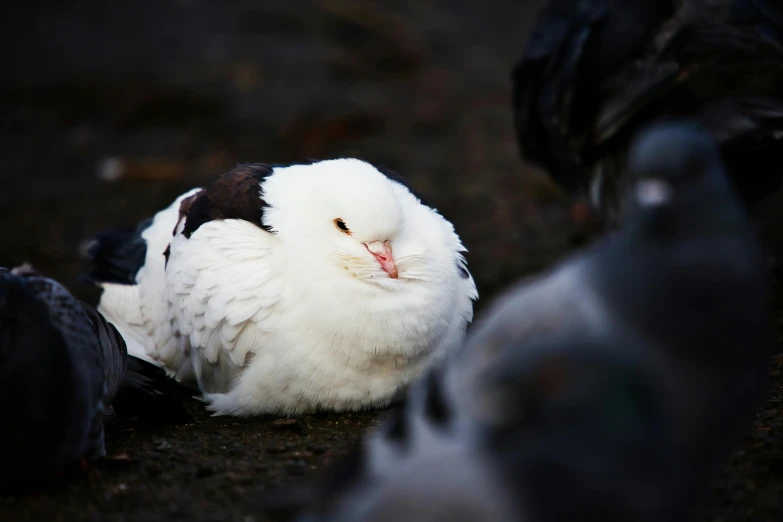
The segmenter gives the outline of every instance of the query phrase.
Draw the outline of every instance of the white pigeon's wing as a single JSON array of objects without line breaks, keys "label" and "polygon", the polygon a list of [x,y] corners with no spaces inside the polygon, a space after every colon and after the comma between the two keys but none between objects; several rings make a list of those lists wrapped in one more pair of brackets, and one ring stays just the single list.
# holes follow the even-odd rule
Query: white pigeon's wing
[{"label": "white pigeon's wing", "polygon": [[103,290],[100,303],[97,309],[104,318],[115,326],[120,333],[127,347],[127,352],[150,362],[155,362],[146,348],[148,338],[153,335],[154,327],[143,313],[141,294],[139,286],[113,283],[100,283]]},{"label": "white pigeon's wing", "polygon": [[[127,352],[134,356],[159,365],[163,362],[160,352],[172,353],[178,351],[184,352],[187,348],[168,320],[168,310],[165,299],[166,252],[174,236],[176,228],[181,227],[182,218],[181,209],[184,201],[203,189],[195,188],[180,196],[169,206],[144,223],[141,231],[124,238],[122,234],[108,233],[96,238],[99,247],[92,255],[91,279],[99,283],[103,291],[97,310],[120,332],[127,346]],[[181,365],[167,366],[166,371],[170,374],[176,374],[180,381],[189,377],[182,372],[181,360]],[[137,258],[139,252],[143,252],[143,259]],[[123,241],[117,242],[116,235],[121,237]],[[118,274],[131,277],[117,277]]]},{"label": "white pigeon's wing", "polygon": [[[202,225],[188,238],[180,234],[173,239],[166,274],[167,303],[170,321],[181,336],[189,342],[194,373],[203,392],[222,393],[227,392],[238,372],[245,364],[248,356],[258,348],[259,332],[270,326],[270,317],[282,291],[282,275],[276,268],[274,252],[278,239],[254,224],[244,220],[228,219],[208,222]],[[179,357],[181,353],[167,353],[163,350],[160,355],[165,359]]]}]

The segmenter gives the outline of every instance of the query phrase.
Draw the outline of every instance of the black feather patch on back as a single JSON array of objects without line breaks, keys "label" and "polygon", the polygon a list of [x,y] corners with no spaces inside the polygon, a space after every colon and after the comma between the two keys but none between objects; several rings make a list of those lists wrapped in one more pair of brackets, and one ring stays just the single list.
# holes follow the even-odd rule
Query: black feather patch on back
[{"label": "black feather patch on back", "polygon": [[203,224],[213,220],[232,219],[241,219],[254,224],[271,233],[271,228],[262,225],[263,210],[267,205],[261,197],[260,190],[260,183],[273,172],[273,167],[267,164],[255,163],[239,165],[230,171],[223,174],[209,187],[183,202],[180,211],[186,215],[185,225],[182,233],[188,238]]},{"label": "black feather patch on back", "polygon": [[147,245],[141,234],[152,223],[152,218],[143,221],[134,229],[127,228],[114,230],[102,233],[95,236],[87,252],[90,266],[88,272],[82,276],[82,280],[87,284],[108,283],[114,283],[130,285],[136,285],[135,277],[145,260]]}]

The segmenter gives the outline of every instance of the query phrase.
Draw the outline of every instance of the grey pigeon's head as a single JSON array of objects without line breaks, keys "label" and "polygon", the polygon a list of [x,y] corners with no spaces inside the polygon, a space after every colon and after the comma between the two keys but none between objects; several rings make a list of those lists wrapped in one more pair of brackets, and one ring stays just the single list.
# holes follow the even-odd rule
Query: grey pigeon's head
[{"label": "grey pigeon's head", "polygon": [[69,391],[73,386],[73,374],[70,370],[71,361],[65,339],[52,323],[48,308],[26,284],[24,278],[4,269],[0,274],[0,400],[3,404],[3,416],[9,427],[0,431],[0,460],[4,463],[0,470],[0,488],[33,482],[55,471],[62,463],[62,441],[69,424]]},{"label": "grey pigeon's head", "polygon": [[629,171],[632,177],[632,205],[638,207],[655,207],[669,204],[677,200],[680,195],[693,187],[706,187],[715,188],[726,184],[724,169],[716,144],[695,124],[679,122],[654,125],[641,132],[634,142],[629,153]]},{"label": "grey pigeon's head", "polygon": [[495,454],[513,482],[529,493],[525,497],[534,520],[657,520],[668,508],[674,454],[670,394],[657,362],[628,340],[555,339],[551,338],[508,347],[477,381],[474,413],[480,435],[490,453]]}]

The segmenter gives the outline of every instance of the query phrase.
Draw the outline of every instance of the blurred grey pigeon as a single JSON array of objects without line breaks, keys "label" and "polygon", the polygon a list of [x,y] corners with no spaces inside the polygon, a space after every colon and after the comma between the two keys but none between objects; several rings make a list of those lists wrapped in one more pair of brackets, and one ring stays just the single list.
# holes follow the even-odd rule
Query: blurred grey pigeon
[{"label": "blurred grey pigeon", "polygon": [[483,374],[474,405],[480,405],[483,416],[465,416],[443,382],[444,369],[434,369],[411,389],[403,402],[359,448],[323,476],[320,488],[298,522],[438,521],[554,521],[565,520],[662,522],[672,520],[675,479],[675,448],[671,430],[672,394],[658,378],[658,362],[652,351],[636,350],[626,339],[578,340],[554,336],[527,344],[522,350],[504,349],[502,360]]},{"label": "blurred grey pigeon", "polygon": [[540,522],[579,520],[587,522],[672,522],[681,512],[679,492],[680,455],[674,428],[676,417],[674,390],[668,381],[660,378],[665,366],[654,350],[646,350],[646,341],[617,331],[576,337],[554,334],[543,337],[509,342],[501,346],[494,364],[486,366],[475,379],[470,398],[459,397],[463,415],[461,428],[490,461],[502,481],[521,501],[517,508],[525,520]]},{"label": "blurred grey pigeon", "polygon": [[[517,521],[515,502],[489,461],[472,443],[467,431],[459,429],[455,411],[451,402],[444,392],[442,367],[435,367],[414,384],[404,398],[385,418],[377,432],[366,438],[346,457],[325,471],[315,486],[297,500],[303,508],[296,519],[300,522],[357,522],[406,520],[411,522],[440,521],[464,522],[490,520],[500,522]],[[269,492],[260,504],[268,513],[270,508],[291,503],[291,489]]]},{"label": "blurred grey pigeon", "polygon": [[[27,264],[12,270],[0,269],[0,395],[5,405],[4,420],[10,428],[0,433],[0,489],[34,484],[78,463],[97,459],[105,454],[103,417],[119,389],[125,389],[126,396],[144,397],[153,394],[164,404],[168,400],[155,384],[156,376],[143,373],[150,369],[163,372],[152,365],[126,370],[128,359],[125,344],[118,331],[90,306],[77,300],[60,284],[39,274]],[[184,412],[181,405],[168,404],[171,415],[178,416]]]},{"label": "blurred grey pigeon", "polygon": [[675,123],[650,127],[634,142],[629,159],[632,181],[632,200],[623,229],[541,276],[520,283],[492,305],[485,318],[477,323],[453,367],[451,382],[460,407],[480,419],[488,414],[475,399],[481,396],[483,374],[506,362],[505,350],[527,350],[530,345],[555,335],[567,340],[630,338],[628,349],[651,352],[664,362],[659,375],[675,398],[673,433],[681,469],[680,499],[684,509],[700,501],[710,482],[749,429],[766,390],[772,350],[767,271],[756,235],[728,182],[716,146],[695,124]]},{"label": "blurred grey pigeon", "polygon": [[[454,488],[466,491],[456,467],[481,469],[502,485],[497,498],[519,500],[508,508],[518,520],[687,521],[715,475],[749,428],[764,394],[771,356],[771,344],[766,267],[755,233],[728,183],[715,145],[697,126],[683,123],[651,127],[637,139],[632,150],[633,200],[625,226],[616,234],[540,276],[522,282],[496,301],[469,333],[465,346],[442,370],[435,369],[408,394],[401,407],[347,459],[326,474],[314,504],[302,521],[363,520],[387,509],[405,519],[424,514],[422,520],[438,520],[427,500],[445,502],[440,513],[448,513],[454,502],[476,498],[475,491],[457,495]],[[429,470],[429,489],[422,492],[413,475]]]},{"label": "blurred grey pigeon", "polygon": [[743,203],[755,211],[780,185],[783,161],[779,152],[783,121],[783,5],[777,0],[549,0],[538,16],[522,56],[513,71],[514,110],[518,140],[523,158],[545,169],[564,188],[574,194],[588,194],[609,219],[620,219],[628,187],[628,155],[635,133],[653,123],[682,118],[697,120],[719,145],[723,161]]}]

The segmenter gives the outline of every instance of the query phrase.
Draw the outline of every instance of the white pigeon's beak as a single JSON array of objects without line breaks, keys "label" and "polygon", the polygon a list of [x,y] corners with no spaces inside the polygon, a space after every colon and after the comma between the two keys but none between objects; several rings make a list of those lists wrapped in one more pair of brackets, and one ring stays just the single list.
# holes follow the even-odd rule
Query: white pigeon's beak
[{"label": "white pigeon's beak", "polygon": [[396,264],[392,255],[392,250],[389,241],[372,241],[374,242],[363,243],[367,249],[375,258],[381,266],[384,271],[388,273],[389,277],[395,279],[398,277],[398,273]]}]

